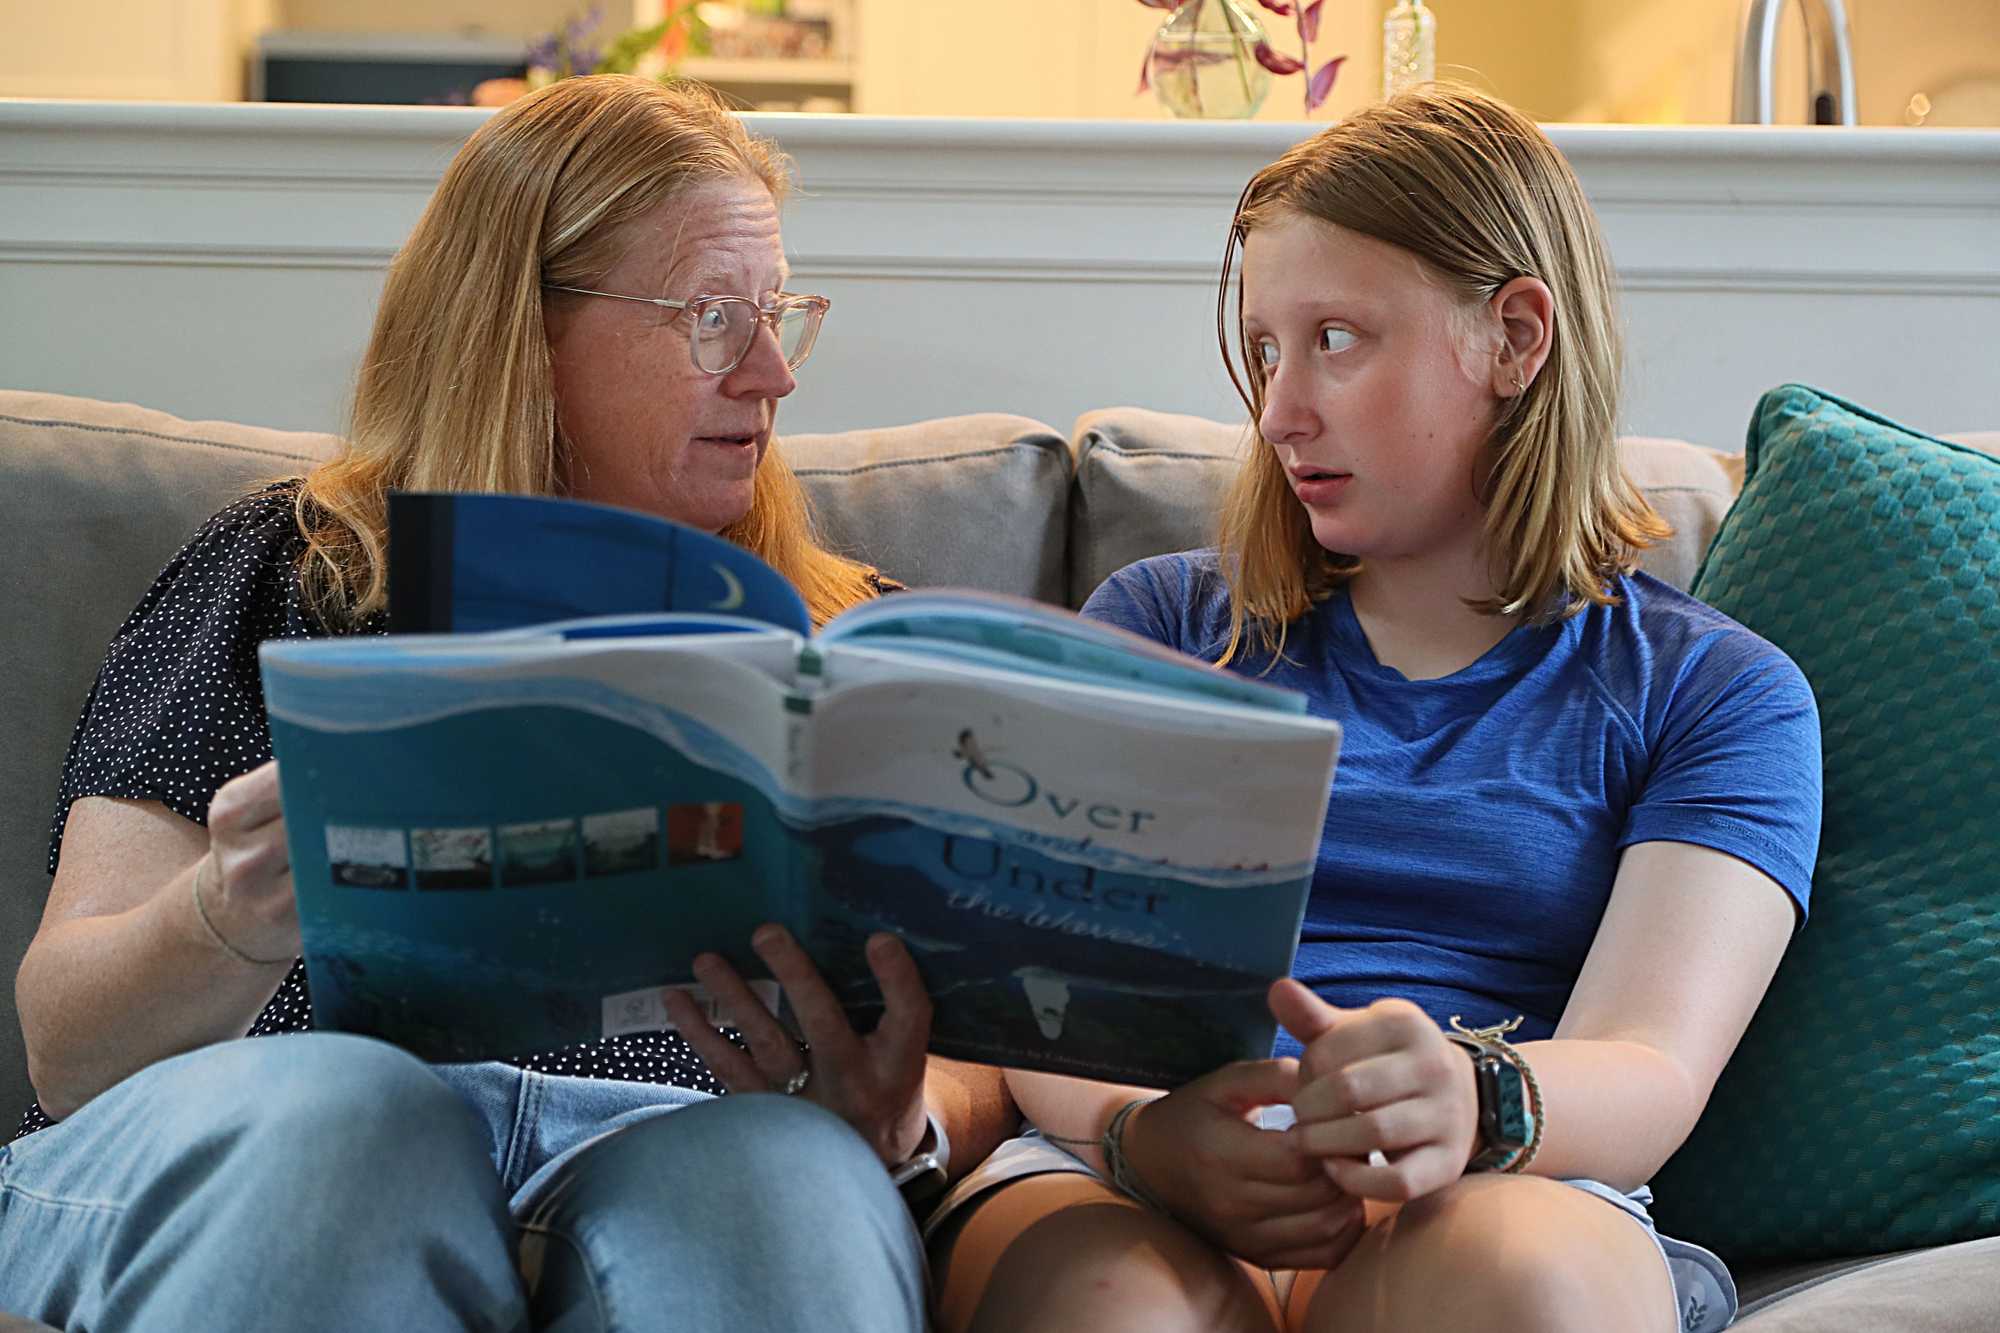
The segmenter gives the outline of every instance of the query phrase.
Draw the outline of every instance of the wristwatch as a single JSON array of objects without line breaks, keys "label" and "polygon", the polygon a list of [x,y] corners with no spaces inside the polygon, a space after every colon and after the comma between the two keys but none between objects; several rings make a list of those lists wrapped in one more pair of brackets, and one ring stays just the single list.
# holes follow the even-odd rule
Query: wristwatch
[{"label": "wristwatch", "polygon": [[909,1158],[890,1169],[892,1183],[897,1187],[917,1224],[922,1225],[947,1191],[950,1144],[942,1123],[935,1114],[928,1111],[926,1132]]},{"label": "wristwatch", "polygon": [[1472,1059],[1477,1097],[1479,1149],[1465,1168],[1472,1172],[1503,1171],[1527,1148],[1532,1136],[1523,1078],[1515,1064],[1486,1045],[1454,1037]]}]

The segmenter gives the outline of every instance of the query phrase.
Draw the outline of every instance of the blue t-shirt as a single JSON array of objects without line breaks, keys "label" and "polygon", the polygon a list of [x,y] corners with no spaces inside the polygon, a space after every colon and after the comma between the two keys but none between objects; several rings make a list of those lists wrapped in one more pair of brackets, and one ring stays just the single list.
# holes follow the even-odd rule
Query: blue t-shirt
[{"label": "blue t-shirt", "polygon": [[[1664,839],[1713,847],[1748,862],[1784,887],[1804,920],[1820,829],[1821,769],[1817,708],[1802,673],[1780,650],[1708,606],[1651,577],[1637,573],[1618,582],[1619,606],[1595,607],[1550,627],[1521,624],[1473,664],[1444,679],[1413,681],[1377,661],[1344,591],[1337,591],[1290,626],[1282,660],[1265,675],[1268,656],[1241,657],[1230,669],[1305,692],[1311,713],[1339,721],[1344,734],[1293,974],[1332,1003],[1354,1008],[1391,995],[1414,1001],[1442,1023],[1455,1014],[1478,1025],[1523,1015],[1517,1040],[1547,1038],[1561,1015],[1606,907],[1623,847]],[[1150,558],[1116,573],[1091,596],[1083,612],[1213,662],[1228,642],[1229,595],[1210,552]],[[1297,1054],[1298,1044],[1281,1031],[1278,1053]]]}]

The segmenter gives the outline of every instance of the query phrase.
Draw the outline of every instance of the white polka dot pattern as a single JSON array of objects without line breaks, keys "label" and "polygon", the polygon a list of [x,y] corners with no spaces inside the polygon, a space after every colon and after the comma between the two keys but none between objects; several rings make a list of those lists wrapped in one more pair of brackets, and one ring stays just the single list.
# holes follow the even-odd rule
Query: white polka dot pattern
[{"label": "white polka dot pattern", "polygon": [[[325,632],[305,609],[295,569],[304,544],[292,519],[297,482],[278,482],[223,509],[170,561],[113,639],[71,740],[51,830],[48,870],[54,874],[70,805],[83,795],[153,800],[204,826],[209,802],[220,785],[270,759],[271,748],[258,671],[257,646],[266,639],[322,636]],[[547,1073],[677,1085],[715,1093],[724,1091],[686,1042],[675,1034],[641,1034],[593,1042],[511,1061],[521,1067]],[[308,1030],[312,1014],[303,962],[295,965],[249,1031],[251,1036]],[[49,1124],[39,1107],[31,1107],[19,1127],[24,1134]],[[356,632],[385,632],[386,620],[376,616]]]}]

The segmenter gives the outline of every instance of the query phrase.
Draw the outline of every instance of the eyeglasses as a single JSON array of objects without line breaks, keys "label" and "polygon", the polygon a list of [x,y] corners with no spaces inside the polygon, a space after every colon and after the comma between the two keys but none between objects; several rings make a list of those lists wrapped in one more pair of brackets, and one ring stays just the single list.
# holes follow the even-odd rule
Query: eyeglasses
[{"label": "eyeglasses", "polygon": [[764,305],[745,297],[706,295],[684,300],[637,296],[543,283],[544,289],[642,303],[691,314],[693,325],[689,351],[695,367],[711,375],[726,375],[738,367],[751,351],[760,323],[771,327],[789,370],[798,371],[810,354],[830,301],[821,296],[780,293]]}]

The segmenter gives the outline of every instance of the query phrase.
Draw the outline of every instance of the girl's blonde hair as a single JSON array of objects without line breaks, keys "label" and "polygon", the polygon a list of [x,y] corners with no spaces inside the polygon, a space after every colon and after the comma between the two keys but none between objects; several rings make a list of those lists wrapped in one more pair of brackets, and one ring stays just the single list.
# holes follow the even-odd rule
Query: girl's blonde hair
[{"label": "girl's blonde hair", "polygon": [[[566,488],[567,457],[557,424],[550,352],[543,320],[542,284],[592,287],[616,259],[625,225],[689,188],[730,178],[761,182],[780,203],[789,185],[790,162],[772,143],[750,134],[711,91],[697,84],[608,75],[561,80],[498,111],[459,151],[409,239],[390,268],[359,375],[345,452],[309,473],[296,498],[296,521],[307,542],[299,573],[307,605],[331,628],[351,627],[387,604],[387,493],[392,489],[558,494]],[[874,570],[823,550],[815,536],[803,488],[773,447],[757,469],[749,513],[721,534],[762,557],[797,586],[817,624],[875,593]]]},{"label": "girl's blonde hair", "polygon": [[[1228,335],[1234,255],[1251,232],[1284,216],[1303,216],[1381,240],[1416,255],[1427,274],[1468,307],[1488,301],[1510,280],[1531,274],[1552,289],[1556,314],[1548,359],[1524,394],[1509,401],[1490,438],[1485,533],[1497,594],[1472,604],[1482,611],[1551,621],[1616,601],[1607,585],[1636,563],[1637,552],[1672,532],[1621,470],[1614,436],[1622,356],[1613,273],[1591,209],[1567,162],[1531,119],[1470,88],[1430,83],[1369,108],[1297,145],[1253,177],[1240,198],[1225,252],[1217,314],[1218,336],[1231,378],[1250,411],[1252,441],[1264,408],[1263,365],[1246,338],[1239,340],[1244,373],[1239,377]],[[1224,500],[1217,546],[1233,598],[1226,662],[1246,647],[1281,654],[1288,625],[1359,570],[1358,559],[1321,549],[1272,449],[1255,448]]]}]

